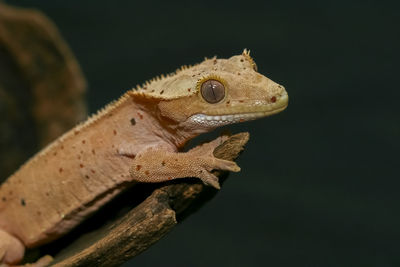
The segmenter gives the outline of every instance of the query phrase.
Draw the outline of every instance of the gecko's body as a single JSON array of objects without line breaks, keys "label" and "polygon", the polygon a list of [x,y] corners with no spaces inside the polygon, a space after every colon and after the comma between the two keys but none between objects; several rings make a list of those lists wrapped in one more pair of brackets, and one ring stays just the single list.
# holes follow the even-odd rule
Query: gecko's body
[{"label": "gecko's body", "polygon": [[25,247],[32,248],[49,242],[65,234],[122,190],[136,181],[143,182],[160,182],[183,177],[198,177],[205,183],[218,188],[218,179],[209,171],[216,169],[238,171],[239,167],[233,162],[213,158],[212,150],[221,142],[222,138],[195,148],[185,153],[177,152],[186,142],[201,133],[207,132],[219,126],[266,116],[279,112],[286,107],[288,98],[284,88],[256,72],[254,62],[246,51],[241,55],[227,59],[209,59],[195,66],[181,69],[172,75],[154,80],[135,90],[129,91],[117,101],[111,104],[84,123],[76,127],[54,142],[26,163],[0,187],[0,263],[15,264],[22,259]]}]

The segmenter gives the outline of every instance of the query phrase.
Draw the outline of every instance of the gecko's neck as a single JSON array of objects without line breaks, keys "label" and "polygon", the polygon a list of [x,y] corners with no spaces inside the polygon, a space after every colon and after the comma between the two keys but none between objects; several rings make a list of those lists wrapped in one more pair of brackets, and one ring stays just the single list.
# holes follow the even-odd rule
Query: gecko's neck
[{"label": "gecko's neck", "polygon": [[149,118],[149,121],[152,121],[151,126],[151,131],[157,135],[162,136],[163,141],[166,141],[178,149],[182,148],[187,142],[204,132],[200,132],[183,125],[180,123],[166,117],[161,116],[157,109],[156,105],[150,107],[148,106],[141,106],[141,109],[146,110],[146,114],[148,114],[153,118]]},{"label": "gecko's neck", "polygon": [[[185,126],[180,123],[166,117],[161,116],[158,107],[158,103],[155,101],[140,101],[129,96],[118,102],[118,105],[112,111],[118,118],[118,128],[124,138],[120,141],[130,142],[129,137],[132,132],[142,132],[139,136],[146,136],[154,138],[154,140],[146,140],[146,143],[157,142],[164,142],[178,149],[182,148],[187,142],[202,133],[195,129]],[[110,115],[109,113],[106,117]],[[133,123],[136,125],[131,125]]]},{"label": "gecko's neck", "polygon": [[184,128],[180,126],[178,125],[180,124],[173,124],[168,126],[170,130],[172,128],[171,133],[169,139],[178,149],[184,147],[187,142],[201,134],[202,133],[197,133],[188,131]]}]

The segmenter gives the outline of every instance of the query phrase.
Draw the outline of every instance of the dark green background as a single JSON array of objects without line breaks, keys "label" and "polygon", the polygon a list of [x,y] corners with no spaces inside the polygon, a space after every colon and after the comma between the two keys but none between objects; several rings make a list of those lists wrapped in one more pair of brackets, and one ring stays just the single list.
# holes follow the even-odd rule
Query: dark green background
[{"label": "dark green background", "polygon": [[55,22],[77,57],[91,86],[87,98],[92,112],[119,96],[126,90],[156,75],[173,71],[180,65],[199,62],[206,56],[230,57],[241,52],[243,48],[250,48],[261,73],[286,86],[291,103],[285,112],[274,117],[229,127],[233,132],[250,131],[252,140],[238,162],[243,172],[232,174],[217,197],[182,224],[156,245],[124,266],[400,266],[399,166],[400,136],[400,122],[398,104],[400,98],[398,57],[399,41],[399,4],[382,1],[195,1],[190,2],[148,1],[14,1],[8,3],[39,8]]}]

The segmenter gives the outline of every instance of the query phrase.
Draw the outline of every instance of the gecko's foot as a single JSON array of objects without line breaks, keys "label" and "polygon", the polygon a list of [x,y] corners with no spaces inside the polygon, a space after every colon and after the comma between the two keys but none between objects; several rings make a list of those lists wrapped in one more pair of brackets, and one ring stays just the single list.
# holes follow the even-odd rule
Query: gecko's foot
[{"label": "gecko's foot", "polygon": [[218,177],[211,173],[212,170],[218,170],[238,172],[240,171],[240,168],[235,162],[216,158],[214,156],[208,157],[203,157],[198,160],[201,162],[200,168],[198,172],[198,176],[202,181],[204,184],[212,186],[220,190],[220,186],[218,181]]},{"label": "gecko's foot", "polygon": [[211,173],[212,170],[219,170],[226,171],[239,172],[240,168],[235,162],[227,160],[220,159],[215,157],[213,153],[215,148],[221,144],[228,139],[228,136],[222,136],[210,142],[194,148],[189,152],[193,153],[193,156],[197,157],[200,164],[199,165],[200,169],[197,171],[199,172],[198,177],[202,180],[204,184],[212,186],[220,190],[220,186],[218,181],[218,177]]},{"label": "gecko's foot", "polygon": [[217,147],[227,140],[230,137],[223,135],[210,142],[203,144],[193,148],[189,152],[192,156],[199,159],[201,164],[206,170],[210,171],[215,169],[220,170],[236,172],[240,172],[240,167],[236,163],[232,161],[220,159],[215,157],[213,153],[216,147]]}]

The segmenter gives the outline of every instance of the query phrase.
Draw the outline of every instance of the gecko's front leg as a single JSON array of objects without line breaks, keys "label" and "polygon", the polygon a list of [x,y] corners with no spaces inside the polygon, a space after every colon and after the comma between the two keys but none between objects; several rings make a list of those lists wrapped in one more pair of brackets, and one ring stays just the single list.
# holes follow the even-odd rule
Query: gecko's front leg
[{"label": "gecko's front leg", "polygon": [[196,177],[202,180],[205,184],[210,185],[218,189],[220,188],[218,178],[210,172],[215,169],[218,170],[224,170],[238,172],[240,169],[235,162],[216,158],[213,154],[214,149],[224,141],[227,137],[219,137],[213,141],[196,147],[186,152],[172,152],[165,148],[152,147],[138,153],[133,161],[130,173],[133,179],[140,182],[161,182],[179,178],[192,177]]}]

